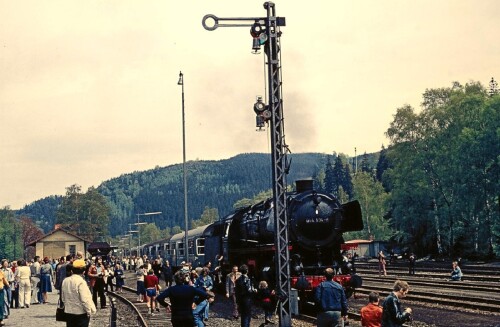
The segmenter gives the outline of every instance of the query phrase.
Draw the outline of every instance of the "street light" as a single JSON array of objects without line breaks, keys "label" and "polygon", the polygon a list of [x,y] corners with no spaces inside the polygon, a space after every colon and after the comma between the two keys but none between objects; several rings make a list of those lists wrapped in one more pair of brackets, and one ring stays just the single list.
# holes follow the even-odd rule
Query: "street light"
[{"label": "street light", "polygon": [[138,226],[137,229],[137,231],[132,231],[138,233],[138,252],[137,250],[138,256],[140,256],[142,255],[140,247],[141,246],[140,231],[140,225],[144,225],[148,223],[144,222],[140,223],[140,216],[146,216],[162,214],[162,212],[147,212],[149,213],[144,213],[136,214],[137,216],[137,223],[134,223],[134,225]]},{"label": "street light", "polygon": [[182,86],[182,128],[183,150],[183,174],[184,196],[184,209],[185,231],[185,243],[184,247],[186,259],[186,262],[189,262],[188,241],[188,220],[187,197],[187,183],[186,160],[186,152],[185,129],[185,110],[184,91],[184,87],[183,74],[181,71],[179,74],[179,79],[177,84]]}]

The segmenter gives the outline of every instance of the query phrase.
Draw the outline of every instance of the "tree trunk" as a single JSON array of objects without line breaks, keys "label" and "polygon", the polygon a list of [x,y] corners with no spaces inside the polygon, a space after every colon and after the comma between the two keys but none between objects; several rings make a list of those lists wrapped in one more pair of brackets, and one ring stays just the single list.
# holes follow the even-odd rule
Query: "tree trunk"
[{"label": "tree trunk", "polygon": [[441,235],[439,218],[438,211],[437,202],[435,198],[433,199],[434,219],[435,223],[436,239],[436,244],[439,256],[440,254],[441,256],[443,252]]}]

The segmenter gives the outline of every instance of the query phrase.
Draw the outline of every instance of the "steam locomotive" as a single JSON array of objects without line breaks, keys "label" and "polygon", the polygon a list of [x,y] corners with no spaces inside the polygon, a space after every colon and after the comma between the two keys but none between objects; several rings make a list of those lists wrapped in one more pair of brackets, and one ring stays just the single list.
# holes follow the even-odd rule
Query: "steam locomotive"
[{"label": "steam locomotive", "polygon": [[[313,180],[298,180],[296,184],[296,191],[287,194],[287,214],[288,220],[291,287],[299,290],[306,298],[310,297],[315,287],[324,279],[323,275],[325,267],[339,267],[342,261],[341,246],[344,242],[343,232],[363,230],[361,210],[357,200],[342,205],[334,196],[313,190]],[[231,269],[230,265],[248,264],[249,274],[257,280],[266,280],[273,285],[275,273],[274,254],[275,256],[273,199],[271,198],[257,204],[237,210],[218,221],[208,225],[202,226],[188,232],[188,247],[189,261],[199,264],[209,261],[213,261],[222,256],[227,264],[223,267],[228,273]],[[172,266],[180,265],[182,261],[188,261],[185,254],[185,233],[183,232],[164,240],[145,245],[143,251],[150,256],[160,255],[171,261]],[[335,280],[344,286],[349,297],[353,289],[362,285],[360,276],[347,273],[344,268],[341,274],[335,275]]]}]

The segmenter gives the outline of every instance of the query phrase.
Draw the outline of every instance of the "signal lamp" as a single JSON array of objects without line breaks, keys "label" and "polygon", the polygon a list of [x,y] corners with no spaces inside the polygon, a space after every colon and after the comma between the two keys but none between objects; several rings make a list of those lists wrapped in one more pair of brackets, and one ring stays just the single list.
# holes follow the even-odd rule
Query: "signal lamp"
[{"label": "signal lamp", "polygon": [[257,96],[257,100],[255,104],[254,105],[254,112],[257,114],[261,114],[265,111],[266,107],[261,96]]}]

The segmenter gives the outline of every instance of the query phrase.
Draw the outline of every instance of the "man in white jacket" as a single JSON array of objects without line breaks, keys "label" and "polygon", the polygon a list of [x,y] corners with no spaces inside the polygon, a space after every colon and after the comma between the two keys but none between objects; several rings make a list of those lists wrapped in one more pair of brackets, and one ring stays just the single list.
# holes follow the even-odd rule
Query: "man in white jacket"
[{"label": "man in white jacket", "polygon": [[69,277],[65,278],[61,287],[61,299],[64,304],[64,309],[67,317],[66,326],[69,327],[89,327],[90,319],[91,314],[95,314],[97,311],[96,307],[92,299],[92,295],[86,282],[82,276],[86,267],[84,260],[75,260],[73,263],[72,270],[73,274]]}]

